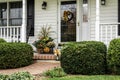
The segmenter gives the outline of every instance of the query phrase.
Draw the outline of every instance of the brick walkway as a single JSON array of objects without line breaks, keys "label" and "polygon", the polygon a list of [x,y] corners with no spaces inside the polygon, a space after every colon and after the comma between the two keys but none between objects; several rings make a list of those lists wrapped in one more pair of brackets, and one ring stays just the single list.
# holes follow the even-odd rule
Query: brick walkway
[{"label": "brick walkway", "polygon": [[27,71],[34,75],[43,73],[44,72],[55,67],[60,67],[60,62],[58,61],[36,61],[36,62],[28,66],[20,68],[15,69],[11,69],[3,70],[0,69],[0,74],[11,74],[15,72]]}]

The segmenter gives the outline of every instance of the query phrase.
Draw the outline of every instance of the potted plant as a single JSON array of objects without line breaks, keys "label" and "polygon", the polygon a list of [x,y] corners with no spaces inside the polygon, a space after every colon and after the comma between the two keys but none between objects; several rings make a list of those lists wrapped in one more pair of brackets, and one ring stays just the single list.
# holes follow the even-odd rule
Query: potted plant
[{"label": "potted plant", "polygon": [[51,27],[50,26],[46,27],[48,26],[43,26],[40,31],[39,38],[38,40],[34,42],[34,44],[37,49],[39,53],[53,53],[53,48],[55,47],[55,43],[52,41],[55,40],[51,37],[50,36],[51,33],[53,33],[53,31],[51,31]]}]

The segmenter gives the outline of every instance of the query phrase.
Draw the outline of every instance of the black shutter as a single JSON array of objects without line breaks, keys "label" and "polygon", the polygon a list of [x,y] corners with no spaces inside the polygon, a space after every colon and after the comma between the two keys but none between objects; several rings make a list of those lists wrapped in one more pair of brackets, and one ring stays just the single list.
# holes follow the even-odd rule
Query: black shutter
[{"label": "black shutter", "polygon": [[27,0],[27,35],[30,36],[34,36],[34,0]]}]

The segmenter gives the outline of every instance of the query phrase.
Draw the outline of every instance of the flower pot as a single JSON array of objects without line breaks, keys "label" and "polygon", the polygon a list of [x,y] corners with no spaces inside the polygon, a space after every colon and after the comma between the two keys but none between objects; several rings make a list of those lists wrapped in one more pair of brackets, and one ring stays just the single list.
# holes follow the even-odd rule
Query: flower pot
[{"label": "flower pot", "polygon": [[37,52],[41,54],[43,53],[43,49],[41,48],[42,49],[37,49]]},{"label": "flower pot", "polygon": [[37,48],[37,52],[41,54],[53,54],[53,48],[50,48],[48,47],[46,48],[42,49],[44,48],[38,49]]}]

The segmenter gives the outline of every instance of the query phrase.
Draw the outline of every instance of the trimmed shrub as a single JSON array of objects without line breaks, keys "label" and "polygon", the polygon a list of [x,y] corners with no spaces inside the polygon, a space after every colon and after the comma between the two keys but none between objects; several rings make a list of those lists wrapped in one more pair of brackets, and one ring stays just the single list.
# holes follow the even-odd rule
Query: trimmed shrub
[{"label": "trimmed shrub", "polygon": [[83,75],[88,74],[86,75],[91,74],[89,75],[94,74],[104,74],[106,70],[106,52],[107,50],[105,44],[101,42],[93,41],[85,41],[81,42],[72,42],[68,43],[62,48],[61,53],[61,65],[65,72],[69,74],[85,74]]},{"label": "trimmed shrub", "polygon": [[107,59],[109,70],[112,74],[120,74],[120,38],[118,39],[113,39],[110,43],[108,50],[108,54]]},{"label": "trimmed shrub", "polygon": [[33,61],[32,57],[33,59],[33,50],[31,46],[26,43],[1,43],[0,46],[0,68],[4,69],[11,68],[16,68],[26,66],[32,63]]},{"label": "trimmed shrub", "polygon": [[54,68],[54,69],[46,71],[44,74],[46,76],[48,76],[52,78],[55,77],[61,77],[66,76],[66,74],[62,68]]},{"label": "trimmed shrub", "polygon": [[2,43],[6,42],[4,39],[0,38],[0,43]]}]

